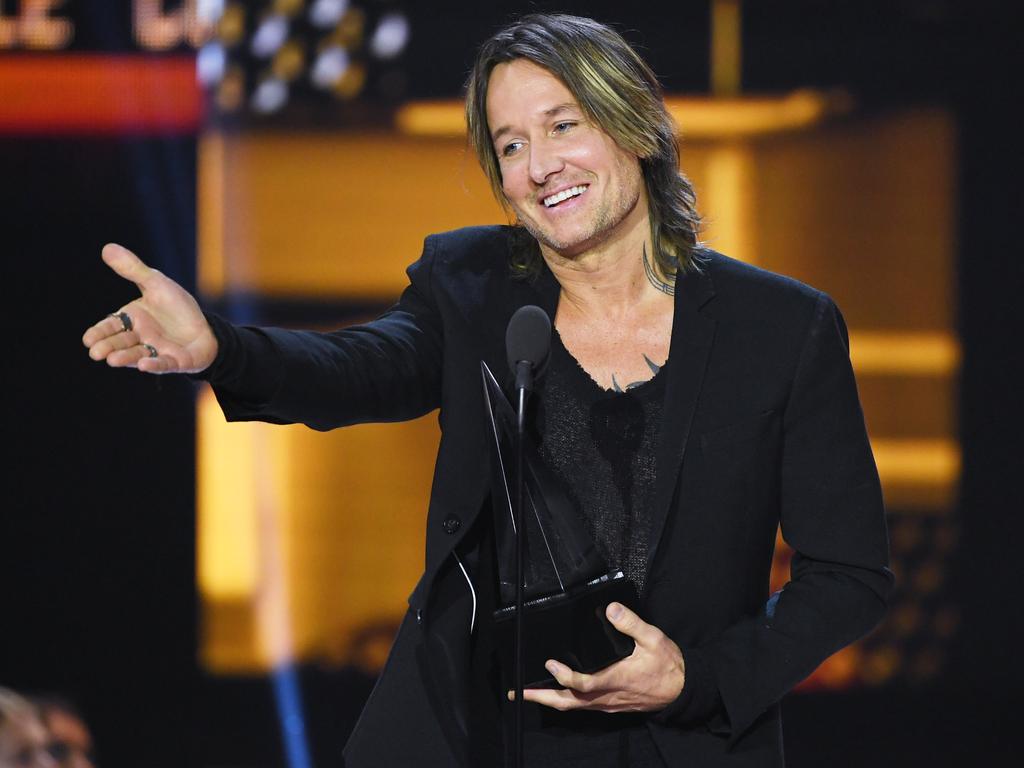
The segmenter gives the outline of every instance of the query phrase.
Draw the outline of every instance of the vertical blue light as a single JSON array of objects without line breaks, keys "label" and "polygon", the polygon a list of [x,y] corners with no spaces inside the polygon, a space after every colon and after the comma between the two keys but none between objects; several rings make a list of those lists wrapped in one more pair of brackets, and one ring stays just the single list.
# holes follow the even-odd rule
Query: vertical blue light
[{"label": "vertical blue light", "polygon": [[274,692],[287,764],[291,768],[312,768],[305,730],[305,724],[298,677],[294,664],[286,662],[276,667],[272,673]]}]

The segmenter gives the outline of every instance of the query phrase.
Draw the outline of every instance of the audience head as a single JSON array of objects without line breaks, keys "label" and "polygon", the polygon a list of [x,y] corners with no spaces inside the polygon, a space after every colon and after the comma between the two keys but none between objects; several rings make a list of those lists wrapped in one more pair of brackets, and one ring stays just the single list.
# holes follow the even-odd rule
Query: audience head
[{"label": "audience head", "polygon": [[34,705],[26,699],[13,691],[0,687],[0,768],[59,768],[48,751],[49,740],[46,729]]},{"label": "audience head", "polygon": [[83,717],[74,705],[62,698],[53,696],[36,697],[35,703],[41,718],[49,734],[49,751],[59,768],[95,768],[92,737]]}]

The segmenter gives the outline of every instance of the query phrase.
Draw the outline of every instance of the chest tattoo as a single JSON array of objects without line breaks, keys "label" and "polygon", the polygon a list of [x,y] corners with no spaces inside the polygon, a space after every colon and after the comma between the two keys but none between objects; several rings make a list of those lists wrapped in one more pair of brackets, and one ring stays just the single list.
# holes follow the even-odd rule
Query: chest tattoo
[{"label": "chest tattoo", "polygon": [[[647,382],[649,380],[639,380],[628,384],[623,388],[618,382],[614,373],[612,375],[612,388],[614,392],[621,393],[630,390]],[[642,354],[644,360],[652,372],[652,377],[658,373],[662,367],[653,362],[646,354]]]}]

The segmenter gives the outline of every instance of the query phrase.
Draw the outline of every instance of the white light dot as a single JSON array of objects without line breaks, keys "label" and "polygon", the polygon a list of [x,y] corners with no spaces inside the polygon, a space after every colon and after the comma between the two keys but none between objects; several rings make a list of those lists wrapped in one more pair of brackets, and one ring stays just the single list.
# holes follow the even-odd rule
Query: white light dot
[{"label": "white light dot", "polygon": [[212,24],[217,22],[223,15],[225,8],[225,0],[198,0],[196,7],[196,16],[199,22],[207,24]]},{"label": "white light dot", "polygon": [[341,46],[335,45],[324,49],[319,55],[314,63],[310,76],[312,83],[321,88],[329,88],[336,84],[343,76],[348,68],[350,60],[348,52]]},{"label": "white light dot", "polygon": [[309,11],[309,18],[311,23],[315,26],[322,28],[333,27],[341,20],[348,8],[349,4],[348,0],[315,0]]},{"label": "white light dot", "polygon": [[265,58],[274,54],[287,39],[289,30],[288,19],[283,15],[277,14],[266,18],[259,25],[252,38],[251,49],[254,55]]},{"label": "white light dot", "polygon": [[399,13],[389,13],[382,18],[373,35],[370,45],[371,52],[379,58],[384,59],[392,58],[400,53],[408,42],[410,31],[410,25],[405,16]]},{"label": "white light dot", "polygon": [[266,114],[277,111],[283,107],[288,99],[288,87],[284,81],[276,78],[271,78],[263,81],[259,84],[253,93],[251,100],[252,107],[255,111]]},{"label": "white light dot", "polygon": [[223,78],[226,68],[227,58],[225,50],[222,44],[216,41],[211,41],[202,46],[197,53],[196,62],[197,79],[202,85],[207,86],[216,84]]}]

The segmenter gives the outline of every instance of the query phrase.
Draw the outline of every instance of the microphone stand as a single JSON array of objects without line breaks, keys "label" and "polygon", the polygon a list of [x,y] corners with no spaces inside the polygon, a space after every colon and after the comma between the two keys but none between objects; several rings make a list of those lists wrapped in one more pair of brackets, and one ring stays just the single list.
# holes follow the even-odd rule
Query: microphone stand
[{"label": "microphone stand", "polygon": [[525,488],[524,463],[524,442],[526,401],[533,384],[536,366],[541,370],[550,350],[551,324],[549,317],[540,307],[529,305],[518,308],[510,320],[506,332],[506,351],[508,363],[514,374],[517,399],[517,419],[515,443],[516,483],[515,510],[513,516],[516,540],[514,646],[514,763],[517,768],[522,768],[524,757],[524,704],[523,700],[524,686],[523,615],[526,535],[525,516],[523,512]]},{"label": "microphone stand", "polygon": [[524,751],[523,652],[523,602],[526,529],[524,523],[523,507],[525,479],[523,472],[523,464],[526,402],[532,383],[533,365],[527,361],[516,361],[517,414],[515,447],[516,459],[516,493],[514,519],[516,532],[515,639],[514,680],[515,684],[514,713],[514,755],[516,768],[524,768]]}]

